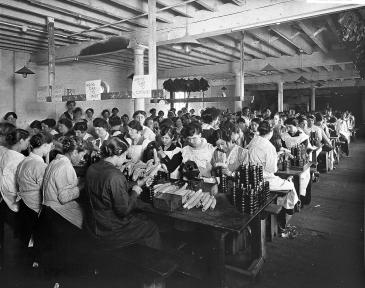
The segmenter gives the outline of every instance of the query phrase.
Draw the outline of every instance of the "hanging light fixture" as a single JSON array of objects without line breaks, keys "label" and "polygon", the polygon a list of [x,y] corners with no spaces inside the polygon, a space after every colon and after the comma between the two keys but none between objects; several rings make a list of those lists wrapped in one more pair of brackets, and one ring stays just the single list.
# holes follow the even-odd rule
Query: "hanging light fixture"
[{"label": "hanging light fixture", "polygon": [[303,76],[301,76],[294,82],[297,82],[303,84],[308,82],[308,79]]},{"label": "hanging light fixture", "polygon": [[26,77],[30,74],[35,74],[35,73],[25,66],[23,66],[23,67],[16,71],[15,73],[18,74],[22,74],[24,78],[28,78]]},{"label": "hanging light fixture", "polygon": [[[27,78],[27,76],[31,74],[36,74],[26,66],[29,61],[27,61],[25,65],[21,68],[13,73],[18,74],[20,74],[24,77],[22,78]],[[27,26],[22,26],[22,31],[23,33],[27,32],[28,28]],[[23,37],[24,43],[24,52],[26,47],[25,42],[25,37]]]},{"label": "hanging light fixture", "polygon": [[277,69],[270,64],[268,64],[263,68],[260,70],[266,74],[266,75],[270,75],[274,73],[273,72],[279,71]]},{"label": "hanging light fixture", "polygon": [[319,88],[323,86],[324,85],[319,82],[317,82],[314,86],[314,87]]},{"label": "hanging light fixture", "polygon": [[[181,38],[176,42],[171,47],[177,50],[185,50],[183,51],[187,54],[190,54],[193,49],[197,47],[201,46],[201,43],[190,35],[189,36],[188,27],[188,19],[186,16],[186,27],[185,36]],[[186,15],[187,13],[187,4],[186,6]]]}]

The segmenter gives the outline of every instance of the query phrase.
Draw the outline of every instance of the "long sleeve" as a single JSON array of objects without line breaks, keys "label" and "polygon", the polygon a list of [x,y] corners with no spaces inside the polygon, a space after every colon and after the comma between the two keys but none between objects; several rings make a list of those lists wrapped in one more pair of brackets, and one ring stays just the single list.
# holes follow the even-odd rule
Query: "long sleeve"
[{"label": "long sleeve", "polygon": [[76,174],[74,170],[71,166],[63,166],[57,173],[55,179],[55,183],[58,190],[58,199],[62,205],[69,202],[79,197],[80,193],[78,186],[77,188],[78,180]]},{"label": "long sleeve", "polygon": [[128,191],[128,186],[125,179],[116,175],[114,176],[110,184],[110,189],[111,197],[113,208],[116,214],[121,217],[125,217],[135,208],[136,204],[137,197],[137,193],[133,191],[129,194]]},{"label": "long sleeve", "polygon": [[175,154],[174,154],[172,158],[171,159],[167,156],[166,156],[162,159],[162,163],[166,165],[167,168],[169,173],[171,173],[173,172],[181,165],[182,161],[182,154],[183,153],[179,152]]}]

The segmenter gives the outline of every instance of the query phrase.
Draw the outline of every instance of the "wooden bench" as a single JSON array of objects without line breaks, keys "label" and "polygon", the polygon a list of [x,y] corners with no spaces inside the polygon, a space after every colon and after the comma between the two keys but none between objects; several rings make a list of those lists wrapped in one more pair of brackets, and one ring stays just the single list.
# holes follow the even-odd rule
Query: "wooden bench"
[{"label": "wooden bench", "polygon": [[275,236],[278,236],[278,223],[277,218],[282,209],[282,206],[275,204],[271,203],[266,207],[264,211],[268,213],[270,215],[269,220],[270,218],[269,232],[271,233],[267,233],[267,240],[271,242]]},{"label": "wooden bench", "polygon": [[95,275],[113,273],[117,275],[120,274],[122,267],[127,264],[128,270],[128,275],[138,277],[137,279],[142,282],[143,287],[160,288],[165,287],[165,281],[178,267],[176,256],[174,256],[164,251],[151,248],[143,245],[136,244],[110,251],[94,251],[91,256],[92,260],[93,271]]}]

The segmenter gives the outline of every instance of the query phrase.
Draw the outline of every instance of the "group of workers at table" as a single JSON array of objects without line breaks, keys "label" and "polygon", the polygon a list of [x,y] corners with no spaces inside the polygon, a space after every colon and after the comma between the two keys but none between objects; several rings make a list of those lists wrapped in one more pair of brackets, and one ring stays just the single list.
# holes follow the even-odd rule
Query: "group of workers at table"
[{"label": "group of workers at table", "polygon": [[[279,155],[284,153],[290,157],[290,149],[299,144],[305,145],[310,151],[320,146],[324,149],[333,150],[329,137],[336,135],[340,138],[344,152],[348,155],[351,130],[354,126],[354,117],[348,112],[339,113],[333,116],[331,111],[300,116],[294,112],[273,114],[266,108],[261,115],[251,112],[247,106],[237,113],[223,112],[215,108],[208,108],[202,111],[200,116],[194,115],[195,111],[188,112],[185,108],[179,111],[171,109],[165,119],[162,110],[156,116],[156,109],[151,109],[149,117],[145,111],[136,111],[131,122],[126,114],[119,118],[117,107],[111,114],[105,109],[100,117],[93,119],[94,110],[88,109],[84,119],[82,108],[75,108],[75,101],[69,101],[65,112],[56,123],[55,119],[35,120],[27,130],[16,127],[17,114],[8,112],[0,126],[0,218],[11,226],[26,250],[32,238],[33,246],[32,258],[33,266],[42,265],[42,254],[58,250],[57,262],[62,262],[62,258],[72,257],[76,247],[89,239],[95,240],[98,244],[113,250],[136,242],[158,249],[162,246],[158,226],[150,220],[134,212],[138,198],[143,188],[152,184],[153,178],[146,177],[132,181],[123,175],[122,168],[130,161],[152,161],[161,163],[161,170],[169,175],[172,180],[181,178],[181,167],[188,161],[196,162],[202,181],[213,184],[210,192],[213,196],[219,192],[216,168],[221,167],[223,175],[232,176],[241,165],[247,164],[263,166],[263,178],[270,183],[270,190],[290,190],[287,194],[277,199],[284,216],[279,224],[281,235],[288,233],[286,226],[298,205],[309,204],[305,200],[308,182],[312,179],[309,172],[301,177],[300,191],[296,191],[291,178],[283,179],[276,175]],[[74,169],[81,166],[87,171],[80,178]]]}]

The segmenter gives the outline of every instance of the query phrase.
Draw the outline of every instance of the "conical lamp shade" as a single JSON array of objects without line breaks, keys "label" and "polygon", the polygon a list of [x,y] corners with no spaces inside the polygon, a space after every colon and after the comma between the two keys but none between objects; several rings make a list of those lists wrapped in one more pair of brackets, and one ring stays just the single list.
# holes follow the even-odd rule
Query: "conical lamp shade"
[{"label": "conical lamp shade", "polygon": [[22,74],[24,78],[26,78],[28,74],[35,74],[35,73],[25,66],[23,66],[23,67],[15,72],[17,74]]},{"label": "conical lamp shade", "polygon": [[269,64],[268,64],[263,68],[262,67],[261,71],[267,73],[271,73],[277,71],[277,69],[271,65]]},{"label": "conical lamp shade", "polygon": [[187,54],[191,52],[192,49],[197,47],[201,46],[201,43],[197,40],[192,37],[188,34],[187,34],[182,38],[177,41],[177,42],[172,45],[172,48],[179,50],[184,50]]},{"label": "conical lamp shade", "polygon": [[301,76],[295,81],[300,83],[304,83],[308,82],[308,79],[304,78],[306,77]]}]

